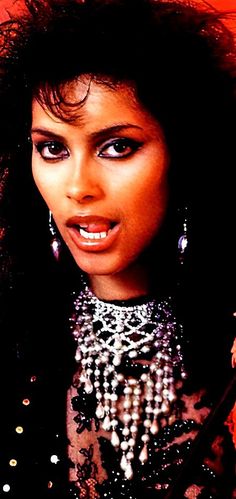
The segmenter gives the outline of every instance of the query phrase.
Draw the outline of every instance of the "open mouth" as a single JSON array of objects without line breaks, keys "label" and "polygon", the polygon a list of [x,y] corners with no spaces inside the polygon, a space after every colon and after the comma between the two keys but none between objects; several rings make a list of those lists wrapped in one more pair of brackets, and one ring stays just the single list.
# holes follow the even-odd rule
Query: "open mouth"
[{"label": "open mouth", "polygon": [[109,234],[116,224],[115,222],[105,222],[107,223],[101,222],[103,223],[96,223],[86,224],[84,223],[76,225],[74,227],[79,233],[82,237],[88,240],[94,240],[105,239]]},{"label": "open mouth", "polygon": [[99,227],[97,224],[93,224],[85,225],[86,224],[77,225],[76,228],[79,231],[80,235],[86,239],[105,239],[111,231],[116,224],[114,223],[107,224],[102,223],[104,224],[99,224]]},{"label": "open mouth", "polygon": [[107,251],[117,241],[121,228],[120,222],[111,220],[101,216],[92,215],[88,216],[74,216],[67,220],[67,225],[70,236],[77,247],[83,251],[94,252]]},{"label": "open mouth", "polygon": [[81,236],[87,239],[104,239],[108,234],[110,230],[109,228],[109,231],[95,232],[91,232],[91,233],[86,231],[86,230],[81,227],[78,228],[78,229]]}]

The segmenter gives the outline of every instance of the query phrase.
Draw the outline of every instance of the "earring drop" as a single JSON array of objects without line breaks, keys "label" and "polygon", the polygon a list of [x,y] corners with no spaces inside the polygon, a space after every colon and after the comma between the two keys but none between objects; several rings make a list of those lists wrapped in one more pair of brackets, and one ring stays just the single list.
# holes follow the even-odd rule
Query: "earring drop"
[{"label": "earring drop", "polygon": [[50,244],[52,251],[52,252],[54,256],[57,261],[59,260],[61,247],[61,242],[57,236],[57,233],[53,225],[52,217],[52,213],[49,209],[49,230],[52,237]]},{"label": "earring drop", "polygon": [[179,259],[181,264],[183,264],[184,258],[184,254],[188,244],[187,229],[187,206],[186,208],[185,206],[184,211],[183,231],[183,232],[179,238],[178,241],[178,245]]}]

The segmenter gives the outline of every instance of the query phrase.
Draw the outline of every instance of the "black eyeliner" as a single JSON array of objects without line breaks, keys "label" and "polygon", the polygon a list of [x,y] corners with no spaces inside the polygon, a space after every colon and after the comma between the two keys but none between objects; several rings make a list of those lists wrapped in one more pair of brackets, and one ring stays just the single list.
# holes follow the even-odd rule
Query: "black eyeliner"
[{"label": "black eyeliner", "polygon": [[[122,137],[116,137],[118,138],[107,140],[105,143],[101,144],[100,148],[101,148],[98,155],[99,157],[103,157],[107,159],[117,160],[121,159],[126,158],[133,154],[139,149],[142,147],[143,143],[142,141],[139,141],[132,138]],[[117,143],[123,144],[131,149],[128,153],[124,153],[122,156],[122,152],[116,154],[121,154],[121,156],[112,156],[108,155],[103,156],[102,153],[107,149],[117,144],[119,144]]]}]

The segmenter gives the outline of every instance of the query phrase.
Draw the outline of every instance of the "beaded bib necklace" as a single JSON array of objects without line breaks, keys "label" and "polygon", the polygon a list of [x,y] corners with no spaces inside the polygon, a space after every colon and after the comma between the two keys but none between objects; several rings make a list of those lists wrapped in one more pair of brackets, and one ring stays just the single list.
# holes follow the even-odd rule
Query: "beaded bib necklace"
[{"label": "beaded bib necklace", "polygon": [[[75,358],[81,367],[79,378],[79,384],[88,395],[93,393],[96,398],[96,415],[103,430],[111,432],[111,442],[120,454],[120,465],[126,479],[132,479],[133,475],[132,462],[135,457],[137,443],[141,441],[142,447],[138,457],[141,463],[145,463],[148,459],[148,443],[152,435],[157,434],[164,417],[169,422],[174,419],[177,408],[177,392],[186,376],[184,368],[181,347],[179,341],[182,334],[182,328],[177,323],[172,311],[171,300],[162,301],[158,303],[155,299],[145,300],[142,304],[127,305],[106,302],[97,298],[86,285],[74,302],[75,314],[72,320],[73,335],[77,344]],[[138,369],[142,368],[142,373],[137,376]],[[130,373],[135,373],[136,366],[136,376]]]}]

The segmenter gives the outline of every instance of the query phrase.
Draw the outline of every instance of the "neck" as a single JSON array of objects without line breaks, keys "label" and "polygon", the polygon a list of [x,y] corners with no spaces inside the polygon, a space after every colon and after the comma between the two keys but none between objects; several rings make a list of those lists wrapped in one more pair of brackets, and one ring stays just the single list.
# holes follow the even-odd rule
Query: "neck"
[{"label": "neck", "polygon": [[149,276],[147,270],[139,267],[135,266],[135,268],[130,269],[124,273],[115,274],[111,275],[97,275],[89,276],[90,285],[93,291],[98,298],[106,300],[126,300],[130,299],[135,298],[149,294],[150,289],[149,282]]}]

